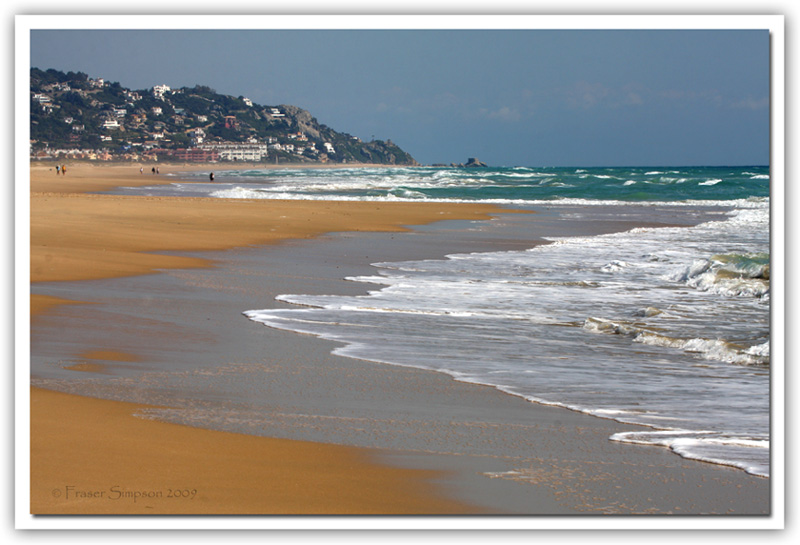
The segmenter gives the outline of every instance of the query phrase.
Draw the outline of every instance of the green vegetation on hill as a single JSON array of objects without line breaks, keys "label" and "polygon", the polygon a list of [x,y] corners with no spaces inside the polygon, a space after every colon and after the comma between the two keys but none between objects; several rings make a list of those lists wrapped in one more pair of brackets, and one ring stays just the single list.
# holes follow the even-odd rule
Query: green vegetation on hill
[{"label": "green vegetation on hill", "polygon": [[126,89],[119,84],[92,79],[83,73],[32,68],[30,72],[31,130],[31,149],[33,153],[49,150],[100,150],[119,157],[142,156],[157,150],[187,149],[202,144],[258,143],[271,145],[267,160],[287,162],[324,161],[343,163],[359,162],[406,165],[417,165],[413,157],[389,140],[367,142],[319,123],[309,112],[292,105],[263,106],[244,98],[219,94],[208,86],[198,85],[192,88],[169,89],[159,95],[154,88],[142,90]]}]

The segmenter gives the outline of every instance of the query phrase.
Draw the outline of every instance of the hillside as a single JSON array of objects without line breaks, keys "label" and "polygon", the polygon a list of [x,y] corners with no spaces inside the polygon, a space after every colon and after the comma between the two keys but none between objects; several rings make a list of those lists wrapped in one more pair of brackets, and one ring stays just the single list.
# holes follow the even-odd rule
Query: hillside
[{"label": "hillside", "polygon": [[206,86],[174,89],[164,86],[141,90],[133,90],[79,73],[32,68],[30,72],[31,120],[31,155],[36,156],[81,152],[86,154],[120,159],[197,160],[211,157],[232,160],[245,159],[269,162],[321,162],[417,165],[413,158],[390,140],[365,142],[320,123],[307,111],[292,105],[259,105],[246,98],[223,95]]}]

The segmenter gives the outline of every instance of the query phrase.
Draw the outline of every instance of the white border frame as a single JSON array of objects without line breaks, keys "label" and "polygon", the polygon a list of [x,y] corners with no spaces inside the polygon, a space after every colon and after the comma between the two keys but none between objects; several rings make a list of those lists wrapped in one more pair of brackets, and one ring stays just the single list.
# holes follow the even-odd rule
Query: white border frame
[{"label": "white border frame", "polygon": [[[785,508],[785,358],[784,210],[785,184],[785,55],[784,16],[776,15],[481,15],[272,15],[268,16],[214,15],[109,15],[19,15],[15,17],[15,193],[16,219],[15,244],[15,378],[16,410],[15,443],[15,521],[17,529],[233,529],[237,530],[260,529],[338,530],[342,529],[393,530],[472,530],[477,529],[500,530],[556,529],[565,530],[663,529],[762,530],[784,529]],[[46,29],[349,29],[653,29],[769,29],[771,36],[771,151],[772,261],[771,298],[772,421],[771,513],[770,517],[592,517],[579,515],[562,517],[525,516],[511,517],[197,517],[105,516],[35,517],[29,514],[30,298],[29,113],[30,31]]]}]

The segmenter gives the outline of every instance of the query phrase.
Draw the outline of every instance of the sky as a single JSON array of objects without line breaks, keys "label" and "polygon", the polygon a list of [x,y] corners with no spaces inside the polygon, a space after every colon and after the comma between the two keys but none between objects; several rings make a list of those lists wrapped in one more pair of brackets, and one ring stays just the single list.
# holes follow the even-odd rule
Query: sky
[{"label": "sky", "polygon": [[31,30],[30,65],[37,68],[84,72],[133,89],[147,89],[162,83],[174,88],[208,85],[220,93],[246,97],[261,105],[291,104],[306,109],[322,123],[365,140],[392,140],[423,164],[462,162],[473,156],[493,166],[638,166],[767,165],[770,159],[770,35],[765,30],[147,30],[122,29],[116,30]]}]

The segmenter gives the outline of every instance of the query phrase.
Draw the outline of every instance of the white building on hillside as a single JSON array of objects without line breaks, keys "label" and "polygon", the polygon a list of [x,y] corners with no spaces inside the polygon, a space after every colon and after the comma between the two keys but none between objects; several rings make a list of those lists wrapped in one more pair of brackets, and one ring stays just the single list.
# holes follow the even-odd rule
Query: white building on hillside
[{"label": "white building on hillside", "polygon": [[169,86],[165,85],[157,85],[153,87],[153,93],[156,98],[163,99],[163,95],[171,90]]}]

